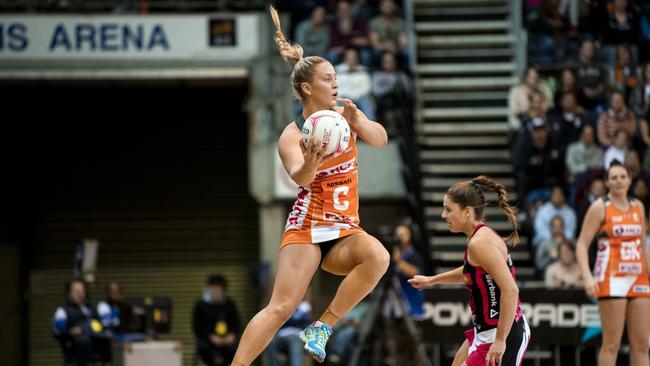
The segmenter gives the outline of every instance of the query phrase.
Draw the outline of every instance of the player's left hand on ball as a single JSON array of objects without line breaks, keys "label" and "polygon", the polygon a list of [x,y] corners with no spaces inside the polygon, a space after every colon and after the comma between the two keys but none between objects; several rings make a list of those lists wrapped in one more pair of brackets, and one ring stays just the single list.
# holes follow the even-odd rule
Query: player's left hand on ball
[{"label": "player's left hand on ball", "polygon": [[342,115],[346,120],[353,131],[357,131],[360,125],[357,113],[358,109],[356,105],[355,105],[353,101],[347,98],[337,98],[337,102],[342,103],[344,109]]}]

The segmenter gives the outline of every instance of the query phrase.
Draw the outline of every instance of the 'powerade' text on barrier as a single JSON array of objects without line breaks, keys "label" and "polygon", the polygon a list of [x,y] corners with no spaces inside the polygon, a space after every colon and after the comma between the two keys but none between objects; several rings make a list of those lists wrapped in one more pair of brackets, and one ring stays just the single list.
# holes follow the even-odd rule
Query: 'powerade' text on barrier
[{"label": "'powerade' text on barrier", "polygon": [[[593,304],[555,303],[540,303],[534,304],[526,303],[522,303],[521,306],[523,312],[532,327],[537,327],[544,322],[549,326],[555,328],[594,327],[600,325],[600,319],[597,305]],[[471,326],[472,315],[467,303],[457,302],[439,302],[435,304],[427,302],[424,306],[424,318],[432,321],[434,326],[455,326],[453,325]]]},{"label": "'powerade' text on barrier", "polygon": [[[591,341],[592,337],[584,338],[585,334],[600,327],[600,318],[597,305],[587,298],[583,289],[565,290],[538,288],[527,288],[523,285],[519,293],[522,302],[521,308],[531,328],[532,335],[531,342],[538,345],[575,345]],[[446,343],[457,341],[463,337],[463,331],[472,327],[472,315],[468,305],[467,291],[463,288],[436,288],[426,292],[426,301],[424,307],[424,316],[426,320],[422,322],[425,337],[428,341]]]}]

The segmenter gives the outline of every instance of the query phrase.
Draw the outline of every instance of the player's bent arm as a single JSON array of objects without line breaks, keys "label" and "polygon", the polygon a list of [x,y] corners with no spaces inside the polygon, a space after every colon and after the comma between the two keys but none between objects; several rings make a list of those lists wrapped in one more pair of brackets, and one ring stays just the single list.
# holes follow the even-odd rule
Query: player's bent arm
[{"label": "player's bent arm", "polygon": [[418,289],[422,289],[436,285],[449,284],[464,284],[463,270],[463,266],[456,268],[456,269],[432,276],[427,276],[417,275],[407,281],[415,288]]},{"label": "player's bent arm", "polygon": [[601,198],[591,204],[585,216],[580,234],[576,246],[576,258],[585,279],[591,278],[591,271],[589,267],[588,250],[600,226],[604,219],[604,202]]},{"label": "player's bent arm", "polygon": [[463,267],[464,266],[460,266],[453,270],[449,271],[433,276],[435,280],[435,284],[464,284]]},{"label": "player's bent arm", "polygon": [[292,123],[285,128],[280,137],[278,143],[278,152],[284,167],[289,176],[301,187],[307,187],[314,180],[317,169],[317,165],[310,165],[305,163],[305,159],[300,145],[302,136],[296,125]]},{"label": "player's bent arm", "polygon": [[[356,110],[355,114],[357,122],[349,121],[348,122],[353,133],[371,146],[378,147],[382,147],[386,145],[388,141],[387,133],[384,127],[377,122],[369,120],[367,116],[361,110],[354,107]],[[344,112],[344,107],[335,107],[335,110],[342,115]]]},{"label": "player's bent arm", "polygon": [[468,250],[468,255],[476,264],[485,269],[495,281],[501,292],[500,298],[499,321],[496,333],[496,339],[505,342],[515,318],[518,302],[519,289],[511,273],[503,254],[487,241],[483,241],[477,240],[470,243]]},{"label": "player's bent arm", "polygon": [[377,122],[369,120],[365,114],[361,110],[357,110],[357,114],[359,119],[359,126],[358,131],[355,131],[360,138],[365,142],[372,146],[377,147],[382,147],[386,145],[388,141],[387,133],[385,129],[382,125]]}]

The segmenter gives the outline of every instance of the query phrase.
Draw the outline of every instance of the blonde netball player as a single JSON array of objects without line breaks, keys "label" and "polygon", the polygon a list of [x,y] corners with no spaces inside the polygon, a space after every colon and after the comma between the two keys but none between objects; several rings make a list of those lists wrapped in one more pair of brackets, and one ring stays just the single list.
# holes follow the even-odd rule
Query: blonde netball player
[{"label": "blonde netball player", "polygon": [[[269,304],[250,321],[243,334],[232,364],[233,366],[250,365],[264,349],[278,329],[290,316],[300,302],[318,266],[331,273],[346,276],[340,285],[334,298],[323,315],[300,334],[306,349],[321,363],[325,358],[325,345],[335,323],[373,289],[388,267],[390,256],[380,242],[359,227],[357,159],[356,137],[373,146],[380,147],[387,143],[387,131],[379,124],[370,120],[349,100],[336,97],[339,91],[333,66],[321,57],[302,57],[302,48],[287,41],[282,33],[277,12],[271,7],[271,13],[276,29],[275,39],[283,59],[295,63],[291,78],[293,89],[304,105],[303,113],[285,128],[279,140],[279,153],[286,171],[300,187],[297,199],[289,216],[282,239],[274,287]],[[319,145],[310,143],[305,148],[301,141],[301,131],[305,118],[317,111],[331,108],[342,114],[348,122],[352,131],[352,137],[347,151],[334,156],[325,156]],[[340,101],[344,107],[335,106]]]},{"label": "blonde netball player", "polygon": [[443,209],[442,218],[447,221],[451,232],[463,232],[468,238],[468,242],[463,265],[453,270],[433,276],[416,276],[408,281],[414,287],[420,289],[442,284],[465,284],[470,296],[470,306],[473,316],[474,328],[465,332],[466,339],[457,352],[452,366],[520,366],[530,338],[530,329],[521,310],[518,289],[515,279],[515,270],[506,244],[501,236],[484,223],[483,210],[487,204],[483,190],[495,191],[498,195],[498,203],[516,229],[507,240],[513,246],[518,243],[517,218],[508,202],[507,192],[504,186],[484,176],[480,176],[469,181],[462,181],[455,184],[447,191],[443,199]]},{"label": "blonde netball player", "polygon": [[[615,160],[607,171],[607,185],[610,193],[592,203],[586,214],[577,245],[577,258],[583,273],[587,295],[598,300],[602,326],[602,344],[599,354],[599,366],[615,366],[623,330],[626,325],[630,348],[632,366],[649,365],[648,351],[650,332],[650,286],[645,258],[645,208],[639,200],[628,197],[627,193],[631,183],[630,176],[626,168]],[[588,261],[588,248],[597,235],[598,248],[596,261],[592,275]]]}]

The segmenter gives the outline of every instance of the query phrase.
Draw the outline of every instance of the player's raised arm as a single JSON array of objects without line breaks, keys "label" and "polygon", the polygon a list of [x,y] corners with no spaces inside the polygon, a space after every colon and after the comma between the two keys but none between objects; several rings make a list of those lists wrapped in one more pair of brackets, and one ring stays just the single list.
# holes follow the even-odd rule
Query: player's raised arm
[{"label": "player's raised arm", "polygon": [[345,98],[337,98],[337,101],[344,105],[341,107],[337,107],[337,111],[347,120],[353,133],[357,135],[362,140],[372,146],[378,147],[382,147],[386,145],[388,141],[387,133],[384,127],[377,122],[369,120],[365,114],[349,99]]}]

